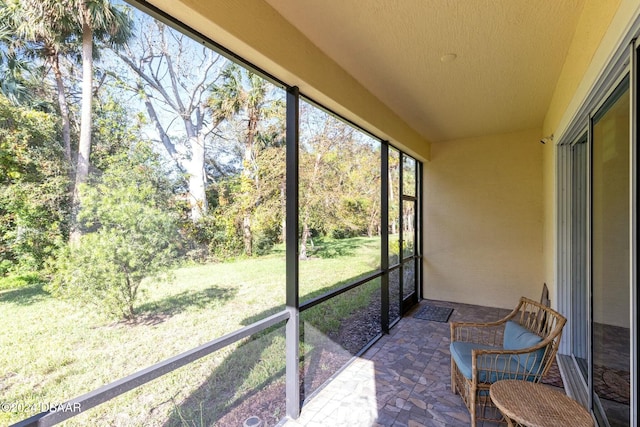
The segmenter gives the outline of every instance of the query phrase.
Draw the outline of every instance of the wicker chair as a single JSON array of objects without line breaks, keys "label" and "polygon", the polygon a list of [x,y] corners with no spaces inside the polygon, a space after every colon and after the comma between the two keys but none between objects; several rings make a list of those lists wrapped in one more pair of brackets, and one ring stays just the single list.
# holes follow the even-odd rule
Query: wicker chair
[{"label": "wicker chair", "polygon": [[538,382],[546,375],[555,357],[566,318],[550,308],[535,301],[522,297],[514,310],[501,320],[487,323],[450,322],[451,340],[451,382],[452,392],[460,394],[470,413],[472,427],[476,426],[477,421],[504,422],[501,414],[493,404],[489,396],[489,388],[492,383],[504,379],[515,379]]}]

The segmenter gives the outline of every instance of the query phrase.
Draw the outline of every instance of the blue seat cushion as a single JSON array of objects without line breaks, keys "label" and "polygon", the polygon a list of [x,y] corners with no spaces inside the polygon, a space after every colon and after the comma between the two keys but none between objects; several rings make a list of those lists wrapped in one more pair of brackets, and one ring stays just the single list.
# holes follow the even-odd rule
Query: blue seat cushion
[{"label": "blue seat cushion", "polygon": [[[518,364],[519,360],[515,355],[491,355],[479,357],[477,362],[478,376],[478,381],[485,383],[493,383],[499,380],[508,379],[524,379],[524,368]],[[472,349],[502,350],[503,348],[499,347],[469,342],[455,341],[450,344],[450,351],[453,358],[461,373],[468,379],[472,380]],[[532,379],[532,376],[526,379]]]},{"label": "blue seat cushion", "polygon": [[[535,346],[542,341],[541,337],[525,328],[519,324],[512,321],[507,321],[505,326],[504,335],[503,346],[505,350],[520,350],[526,348]],[[527,371],[536,373],[539,368],[546,349],[542,348],[533,352],[517,355],[519,364],[524,367]]]}]

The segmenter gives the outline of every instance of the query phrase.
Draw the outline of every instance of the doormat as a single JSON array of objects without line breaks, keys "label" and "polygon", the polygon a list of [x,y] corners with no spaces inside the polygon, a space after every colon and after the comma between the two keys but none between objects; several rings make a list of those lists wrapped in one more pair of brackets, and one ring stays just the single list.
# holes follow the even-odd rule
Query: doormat
[{"label": "doormat", "polygon": [[425,305],[419,312],[414,315],[414,318],[425,320],[440,322],[447,322],[454,308],[429,305]]}]

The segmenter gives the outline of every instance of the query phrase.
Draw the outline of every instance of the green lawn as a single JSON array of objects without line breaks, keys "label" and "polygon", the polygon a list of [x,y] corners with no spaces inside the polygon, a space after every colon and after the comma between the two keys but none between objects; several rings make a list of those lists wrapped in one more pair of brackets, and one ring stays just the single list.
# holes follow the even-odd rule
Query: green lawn
[{"label": "green lawn", "polygon": [[[53,298],[38,285],[31,284],[17,289],[4,289],[0,283],[0,403],[19,405],[59,403],[102,386],[158,362],[250,324],[282,309],[285,301],[285,260],[282,252],[275,251],[273,255],[225,263],[192,266],[175,269],[172,282],[143,284],[145,298],[138,306],[138,320],[126,323],[105,320],[91,307],[80,307]],[[135,425],[200,424],[193,417],[199,410],[198,396],[208,403],[208,412],[220,413],[251,390],[282,379],[284,364],[284,337],[280,329],[258,337],[250,344],[231,346],[77,417],[68,425]],[[320,294],[351,279],[377,268],[379,261],[379,239],[355,238],[316,243],[315,258],[300,263],[301,301]],[[34,412],[4,411],[0,412],[0,426],[31,416]],[[334,317],[343,315],[345,307],[336,307]],[[219,396],[212,405],[208,394]],[[335,322],[326,329],[336,328]],[[284,414],[272,414],[276,419]]]}]

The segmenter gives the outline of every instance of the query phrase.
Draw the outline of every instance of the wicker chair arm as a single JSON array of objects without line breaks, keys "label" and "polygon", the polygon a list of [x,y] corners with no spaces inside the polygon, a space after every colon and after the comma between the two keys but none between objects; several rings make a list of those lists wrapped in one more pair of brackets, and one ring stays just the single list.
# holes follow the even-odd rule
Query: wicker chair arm
[{"label": "wicker chair arm", "polygon": [[504,318],[491,322],[450,322],[451,325],[455,327],[463,327],[467,326],[484,327],[495,327],[503,325],[507,320],[508,322],[509,318]]},{"label": "wicker chair arm", "polygon": [[451,342],[458,341],[471,342],[492,345],[496,346],[501,345],[505,322],[501,321],[484,323],[462,322],[450,322]]}]

